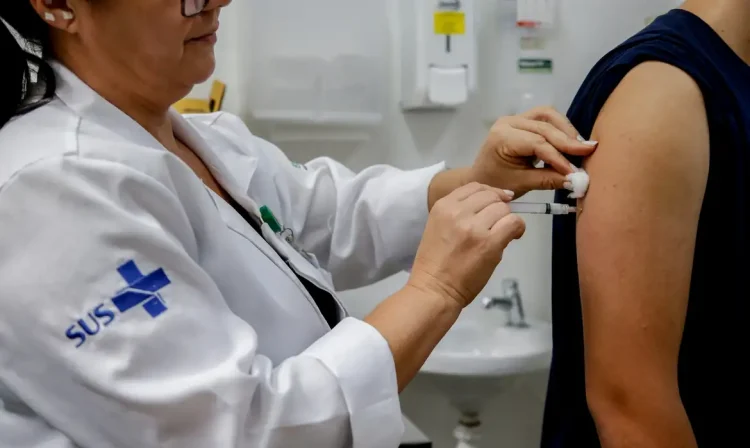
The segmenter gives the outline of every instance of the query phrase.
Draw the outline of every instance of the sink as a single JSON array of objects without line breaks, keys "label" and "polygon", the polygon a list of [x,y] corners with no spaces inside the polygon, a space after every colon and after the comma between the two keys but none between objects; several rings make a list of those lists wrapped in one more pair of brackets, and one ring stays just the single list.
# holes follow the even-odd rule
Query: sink
[{"label": "sink", "polygon": [[529,322],[529,326],[525,328],[503,326],[499,320],[494,326],[485,322],[480,322],[466,319],[457,322],[435,349],[423,367],[421,372],[444,375],[474,377],[497,377],[519,374],[543,369],[549,367],[551,361],[552,343],[552,332],[551,325],[543,322]]},{"label": "sink", "polygon": [[551,324],[542,321],[525,319],[518,282],[512,279],[505,279],[501,296],[484,298],[478,301],[478,305],[468,307],[455,324],[433,351],[421,369],[415,382],[445,397],[454,408],[461,413],[453,434],[459,448],[476,448],[481,437],[482,420],[480,415],[488,402],[516,385],[524,376],[548,369],[551,363],[553,342]]},{"label": "sink", "polygon": [[478,416],[487,401],[508,389],[525,374],[546,369],[550,366],[552,354],[552,326],[546,322],[529,320],[525,328],[505,326],[503,319],[498,314],[484,311],[480,317],[463,315],[434,350],[420,371],[420,377],[448,399],[455,408],[464,414]]}]

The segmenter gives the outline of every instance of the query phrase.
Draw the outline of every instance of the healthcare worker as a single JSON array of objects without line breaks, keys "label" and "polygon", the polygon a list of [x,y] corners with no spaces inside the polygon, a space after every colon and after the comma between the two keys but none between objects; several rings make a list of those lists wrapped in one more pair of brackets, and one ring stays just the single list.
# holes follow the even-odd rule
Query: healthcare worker
[{"label": "healthcare worker", "polygon": [[[563,117],[548,109],[499,120],[472,167],[450,171],[442,164],[410,172],[380,165],[355,173],[327,158],[295,166],[275,146],[252,135],[239,118],[223,113],[182,118],[169,107],[212,74],[219,12],[230,0],[4,0],[0,17],[27,41],[21,47],[6,26],[0,26],[0,54],[3,60],[0,111],[0,447],[173,448],[258,447],[396,447],[403,429],[398,396],[461,312],[483,288],[499,262],[504,248],[524,232],[524,221],[508,212],[509,189],[519,195],[536,188],[562,188],[571,169],[561,152],[588,155],[595,145],[577,142],[577,133]],[[410,281],[363,321],[348,317],[334,291],[366,285],[404,269],[411,269]],[[553,168],[535,169],[530,163],[537,157]]]}]

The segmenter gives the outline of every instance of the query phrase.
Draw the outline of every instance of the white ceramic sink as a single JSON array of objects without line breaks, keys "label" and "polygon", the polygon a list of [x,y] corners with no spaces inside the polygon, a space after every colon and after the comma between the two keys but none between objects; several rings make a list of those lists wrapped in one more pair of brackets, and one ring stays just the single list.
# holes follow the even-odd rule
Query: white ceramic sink
[{"label": "white ceramic sink", "polygon": [[528,328],[506,327],[503,316],[493,311],[482,311],[479,316],[462,316],[432,353],[421,370],[421,378],[439,393],[445,396],[453,406],[463,413],[473,415],[479,413],[488,401],[511,387],[525,374],[546,369],[551,364],[552,348],[552,329],[550,324],[538,321],[528,321]]},{"label": "white ceramic sink", "polygon": [[499,317],[493,324],[487,322],[467,319],[459,320],[435,349],[423,367],[421,372],[444,375],[476,377],[496,377],[519,374],[543,369],[549,367],[551,361],[552,345],[552,332],[551,325],[543,322],[529,322],[528,328],[505,327]]}]

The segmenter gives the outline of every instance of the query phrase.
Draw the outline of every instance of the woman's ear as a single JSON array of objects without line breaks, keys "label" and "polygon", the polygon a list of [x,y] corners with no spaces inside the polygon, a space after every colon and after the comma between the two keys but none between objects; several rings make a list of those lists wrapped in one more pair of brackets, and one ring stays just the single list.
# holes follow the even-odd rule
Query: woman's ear
[{"label": "woman's ear", "polygon": [[65,31],[72,32],[75,26],[75,15],[74,11],[67,0],[29,0],[32,6],[42,19],[52,27]]}]

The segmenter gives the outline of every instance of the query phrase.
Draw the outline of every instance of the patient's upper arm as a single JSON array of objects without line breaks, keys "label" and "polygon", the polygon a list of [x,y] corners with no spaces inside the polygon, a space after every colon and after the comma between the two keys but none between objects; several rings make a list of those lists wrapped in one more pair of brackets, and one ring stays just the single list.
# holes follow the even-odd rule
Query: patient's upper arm
[{"label": "patient's upper arm", "polygon": [[699,88],[689,76],[676,68],[650,61],[635,68],[612,94],[596,122],[593,138],[600,142],[596,152],[585,165],[591,176],[591,187],[584,202],[577,227],[577,246],[584,325],[587,393],[593,414],[612,406],[637,407],[639,412],[659,416],[663,400],[679,399],[677,387],[677,363],[688,299],[697,226],[707,179],[709,160],[709,134],[703,99]]}]

